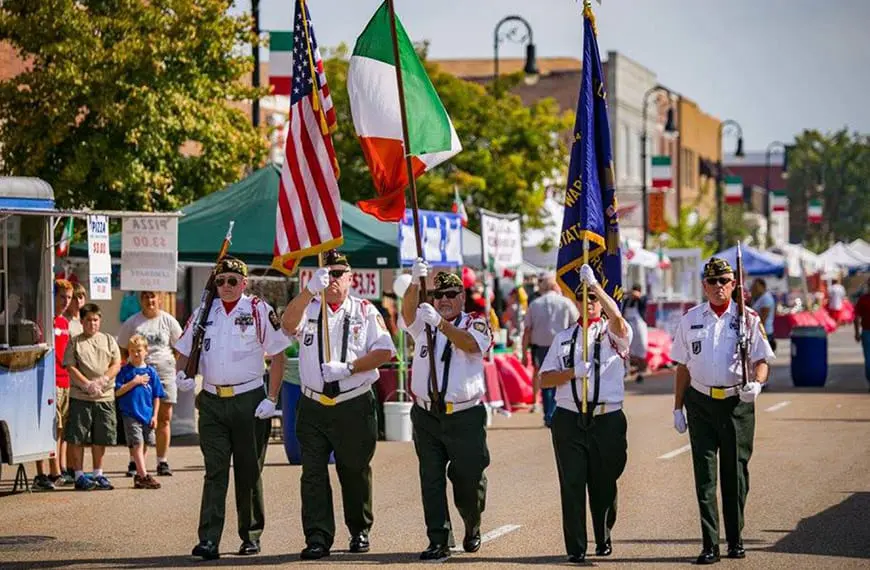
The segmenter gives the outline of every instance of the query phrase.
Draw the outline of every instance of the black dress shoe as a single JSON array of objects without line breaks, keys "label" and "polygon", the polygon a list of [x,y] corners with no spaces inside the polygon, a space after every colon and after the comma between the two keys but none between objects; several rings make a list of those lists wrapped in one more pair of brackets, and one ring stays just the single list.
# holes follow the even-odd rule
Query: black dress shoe
[{"label": "black dress shoe", "polygon": [[701,553],[696,560],[696,564],[703,565],[711,564],[716,563],[720,561],[720,553],[718,545],[710,548],[704,548]]},{"label": "black dress shoe", "polygon": [[584,564],[586,560],[585,559],[585,554],[580,554],[582,555],[569,555],[568,557],[568,561],[569,563],[580,564]]},{"label": "black dress shoe", "polygon": [[471,535],[466,535],[463,540],[463,548],[466,553],[476,552],[480,549],[481,545],[481,536],[479,531]]},{"label": "black dress shoe", "polygon": [[430,544],[429,547],[420,554],[420,560],[437,560],[447,558],[450,556],[450,552],[449,547],[445,544]]},{"label": "black dress shoe", "polygon": [[600,545],[596,545],[596,551],[595,549],[596,556],[609,556],[612,554],[612,550],[611,541],[608,539],[605,543]]},{"label": "black dress shoe", "polygon": [[330,555],[330,551],[324,545],[316,543],[306,547],[306,548],[301,551],[300,557],[304,560],[316,560]]},{"label": "black dress shoe", "polygon": [[746,557],[746,553],[744,548],[742,544],[739,543],[735,545],[729,545],[727,553],[727,557],[733,559],[742,559]]},{"label": "black dress shoe", "polygon": [[217,544],[211,541],[201,541],[195,546],[191,552],[192,556],[197,556],[207,560],[211,560],[218,559],[220,556]]},{"label": "black dress shoe", "polygon": [[364,533],[359,533],[351,537],[350,542],[349,548],[350,552],[355,553],[364,553],[369,552],[370,548],[370,544],[368,536]]},{"label": "black dress shoe", "polygon": [[238,552],[239,555],[254,555],[260,553],[260,546],[259,541],[243,541]]}]

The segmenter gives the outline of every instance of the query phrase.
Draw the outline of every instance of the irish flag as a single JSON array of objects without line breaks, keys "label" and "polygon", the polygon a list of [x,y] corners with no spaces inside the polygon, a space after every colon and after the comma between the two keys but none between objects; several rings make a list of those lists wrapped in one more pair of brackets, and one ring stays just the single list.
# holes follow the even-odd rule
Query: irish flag
[{"label": "irish flag", "polygon": [[[409,184],[406,162],[388,6],[384,1],[357,40],[349,65],[347,83],[354,126],[371,173],[378,197],[357,203],[362,210],[384,221],[401,221],[405,213],[404,189]],[[412,156],[413,174],[415,178],[458,153],[461,147],[457,134],[404,28],[396,17],[399,59],[402,74],[409,140],[408,154]]]}]

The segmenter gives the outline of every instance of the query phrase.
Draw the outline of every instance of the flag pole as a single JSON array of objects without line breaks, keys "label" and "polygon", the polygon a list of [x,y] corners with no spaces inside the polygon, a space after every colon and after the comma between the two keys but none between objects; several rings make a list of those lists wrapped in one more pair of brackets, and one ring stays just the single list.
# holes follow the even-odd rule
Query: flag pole
[{"label": "flag pole", "polygon": [[[422,259],[423,255],[421,231],[420,226],[418,200],[412,160],[404,94],[404,89],[397,33],[397,25],[393,0],[387,0],[390,23],[390,28],[397,83],[404,149],[409,187],[410,191],[417,257]],[[429,380],[431,395],[431,403],[436,407],[441,407],[439,388],[435,371],[434,334],[431,326],[426,325],[430,374]],[[420,296],[425,303],[427,296],[426,278],[420,277]]]},{"label": "flag pole", "polygon": [[[582,336],[583,348],[582,356],[584,363],[588,361],[588,285],[584,281],[582,288],[582,305],[583,307],[582,318],[583,338]],[[582,380],[582,413],[585,422],[588,405],[588,372],[584,372]],[[583,265],[588,264],[589,258],[589,245],[588,238],[583,237]],[[584,371],[588,369],[584,364]]]},{"label": "flag pole", "polygon": [[[325,299],[325,290],[320,292],[321,319],[323,320],[322,333],[322,339],[324,351],[324,362],[331,362],[331,351],[327,305]],[[318,266],[322,268],[324,265],[324,255],[323,252],[318,253]]]}]

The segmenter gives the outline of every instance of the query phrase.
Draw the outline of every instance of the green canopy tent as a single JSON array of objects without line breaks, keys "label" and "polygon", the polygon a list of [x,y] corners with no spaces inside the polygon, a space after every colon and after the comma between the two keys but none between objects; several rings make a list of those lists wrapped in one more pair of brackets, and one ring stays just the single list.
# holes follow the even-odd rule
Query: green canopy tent
[{"label": "green canopy tent", "polygon": [[[205,196],[182,209],[184,216],[180,218],[178,232],[178,258],[180,263],[213,262],[224,237],[230,220],[235,221],[230,252],[253,266],[271,266],[275,236],[275,220],[280,172],[278,167],[271,164],[254,172],[246,178],[224,189]],[[364,213],[352,204],[342,201],[342,230],[345,242],[341,248],[353,266],[359,268],[396,268],[400,266],[397,224],[382,222]],[[109,240],[112,257],[121,258],[121,234],[113,234]],[[87,257],[87,243],[78,243],[71,248],[71,257]],[[316,255],[305,259],[301,265],[317,265]]]}]

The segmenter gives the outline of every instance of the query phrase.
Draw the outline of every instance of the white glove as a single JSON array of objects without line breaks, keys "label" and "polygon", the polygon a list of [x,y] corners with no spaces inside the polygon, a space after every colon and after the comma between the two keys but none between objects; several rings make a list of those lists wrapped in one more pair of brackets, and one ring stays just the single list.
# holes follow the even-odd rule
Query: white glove
[{"label": "white glove", "polygon": [[321,267],[316,270],[308,282],[306,288],[311,294],[316,295],[326,288],[329,284],[329,269],[326,267]]},{"label": "white glove", "polygon": [[598,282],[591,267],[587,264],[582,264],[580,271],[580,281],[586,284],[591,287],[599,283]]},{"label": "white glove", "polygon": [[687,424],[685,416],[682,409],[673,410],[674,424],[674,428],[678,433],[682,434],[687,431]]},{"label": "white glove", "polygon": [[256,409],[254,413],[255,417],[259,419],[268,419],[272,417],[276,410],[275,402],[265,397],[260,403]]},{"label": "white glove", "polygon": [[755,382],[748,382],[739,392],[739,397],[742,402],[747,403],[754,403],[760,393],[761,393],[762,387],[761,383]]},{"label": "white glove", "polygon": [[413,281],[417,281],[421,278],[427,277],[429,272],[429,264],[424,260],[420,258],[417,258],[412,267],[411,274]]},{"label": "white glove", "polygon": [[574,371],[574,377],[578,379],[582,378],[589,375],[592,371],[592,363],[588,362],[581,361],[575,364]]},{"label": "white glove", "polygon": [[341,362],[331,361],[321,364],[322,375],[325,382],[334,382],[342,380],[349,377],[351,373],[346,362]]},{"label": "white glove", "polygon": [[194,389],[196,384],[195,379],[187,377],[183,370],[177,372],[176,379],[177,389],[185,393]]},{"label": "white glove", "polygon": [[437,327],[442,319],[441,315],[438,312],[430,303],[424,303],[419,305],[416,316],[417,320],[422,318],[423,322],[433,327]]}]

